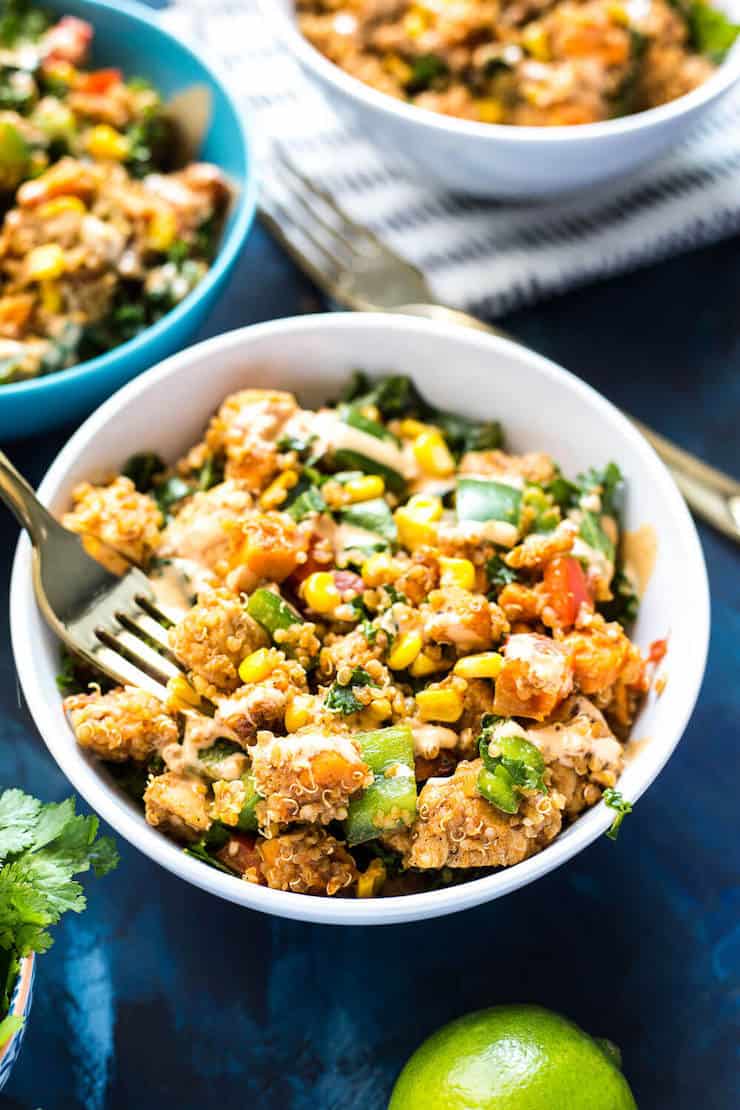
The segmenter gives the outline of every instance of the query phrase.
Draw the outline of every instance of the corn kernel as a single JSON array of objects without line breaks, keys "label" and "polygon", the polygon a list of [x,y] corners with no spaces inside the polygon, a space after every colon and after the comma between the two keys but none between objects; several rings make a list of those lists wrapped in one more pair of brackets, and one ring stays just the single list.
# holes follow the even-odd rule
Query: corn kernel
[{"label": "corn kernel", "polygon": [[618,25],[627,27],[630,23],[630,18],[627,10],[622,3],[609,3],[607,10],[611,20]]},{"label": "corn kernel", "polygon": [[258,683],[267,678],[274,668],[275,662],[271,649],[261,648],[245,657],[240,664],[238,671],[241,681],[245,683]]},{"label": "corn kernel", "polygon": [[364,581],[369,587],[376,587],[384,583],[392,570],[393,566],[391,558],[386,554],[381,552],[371,555],[363,564],[361,570],[361,574]]},{"label": "corn kernel", "polygon": [[168,698],[167,703],[168,707],[175,709],[188,708],[198,708],[201,704],[201,700],[199,696],[184,676],[177,675],[169,679],[167,683]]},{"label": "corn kernel", "polygon": [[53,315],[59,313],[62,307],[62,297],[58,282],[53,280],[45,280],[40,283],[40,291],[42,307],[48,313]]},{"label": "corn kernel", "polygon": [[387,875],[386,868],[383,862],[379,859],[373,859],[368,866],[365,872],[358,876],[356,892],[358,898],[368,898],[377,896],[385,883]]},{"label": "corn kernel", "polygon": [[443,508],[441,499],[435,495],[417,494],[408,499],[406,507],[414,518],[424,522],[431,523],[439,521],[442,517],[443,513]]},{"label": "corn kernel", "polygon": [[156,208],[150,217],[147,232],[147,244],[150,249],[161,252],[169,250],[173,245],[177,237],[178,229],[177,219],[174,210],[168,207]]},{"label": "corn kernel", "polygon": [[497,678],[504,664],[503,656],[495,652],[486,652],[461,658],[454,667],[454,673],[466,679],[477,678],[488,678],[493,679]]},{"label": "corn kernel", "polygon": [[61,214],[68,212],[73,212],[82,214],[86,211],[86,207],[83,201],[78,197],[71,195],[63,195],[52,199],[40,205],[38,211],[39,216],[43,219],[53,218]]},{"label": "corn kernel", "polygon": [[401,438],[407,438],[414,439],[428,429],[428,426],[417,420],[412,418],[405,418],[399,422],[398,428]]},{"label": "corn kernel", "polygon": [[437,537],[437,528],[435,523],[428,523],[418,519],[407,506],[402,506],[394,513],[394,519],[397,527],[399,540],[402,545],[412,551],[421,546],[435,545]]},{"label": "corn kernel", "polygon": [[385,485],[383,477],[370,475],[350,480],[342,487],[350,502],[354,503],[361,502],[382,497],[385,491]]},{"label": "corn kernel", "polygon": [[469,591],[473,590],[475,583],[476,572],[474,564],[470,560],[463,558],[453,558],[441,556],[439,560],[441,571],[440,583],[442,588],[455,587]]},{"label": "corn kernel", "polygon": [[372,701],[366,708],[364,712],[375,723],[380,723],[386,720],[392,716],[392,707],[388,698],[379,698]]},{"label": "corn kernel", "polygon": [[420,717],[425,721],[436,721],[450,723],[457,721],[462,714],[464,706],[462,691],[454,689],[426,689],[416,694],[416,702]]},{"label": "corn kernel", "polygon": [[276,507],[283,503],[287,496],[288,491],[296,486],[298,479],[298,474],[294,471],[286,470],[277,477],[274,480],[266,489],[261,496],[259,502],[262,509],[268,510]]},{"label": "corn kernel", "polygon": [[376,404],[368,404],[361,406],[360,411],[367,419],[374,421],[378,423],[382,421],[382,415]]},{"label": "corn kernel", "polygon": [[412,664],[410,668],[410,673],[414,678],[422,677],[426,677],[432,674],[448,669],[451,665],[451,661],[447,660],[438,660],[422,651],[417,657]]},{"label": "corn kernel", "polygon": [[119,131],[107,124],[98,124],[91,128],[87,135],[86,143],[87,151],[95,158],[103,160],[124,161],[130,153],[130,145],[128,139]]},{"label": "corn kernel", "polygon": [[58,278],[64,273],[66,264],[64,251],[58,244],[50,243],[34,248],[27,257],[27,272],[30,280],[37,281]]},{"label": "corn kernel", "polygon": [[485,123],[493,124],[500,123],[504,116],[504,105],[500,100],[493,98],[480,98],[475,100],[475,104],[478,120]]},{"label": "corn kernel", "polygon": [[423,643],[421,632],[411,631],[402,634],[394,641],[387,662],[390,669],[399,671],[407,669],[420,654]]},{"label": "corn kernel", "polygon": [[540,24],[533,22],[524,31],[522,35],[522,44],[529,54],[538,61],[545,62],[549,61],[551,56],[547,35],[544,29]]},{"label": "corn kernel", "polygon": [[413,443],[413,451],[417,461],[424,472],[435,477],[449,477],[455,472],[455,462],[440,432],[434,428],[417,435]]},{"label": "corn kernel", "polygon": [[331,614],[341,602],[341,594],[335,583],[333,575],[328,572],[317,572],[310,575],[303,584],[301,591],[303,597],[307,604],[314,612],[324,615]]},{"label": "corn kernel", "polygon": [[311,707],[314,699],[309,695],[297,695],[292,698],[286,709],[285,716],[285,725],[287,732],[294,733],[309,723]]},{"label": "corn kernel", "polygon": [[398,55],[390,53],[386,55],[382,61],[383,69],[389,74],[397,79],[400,84],[404,85],[413,77],[413,68]]}]

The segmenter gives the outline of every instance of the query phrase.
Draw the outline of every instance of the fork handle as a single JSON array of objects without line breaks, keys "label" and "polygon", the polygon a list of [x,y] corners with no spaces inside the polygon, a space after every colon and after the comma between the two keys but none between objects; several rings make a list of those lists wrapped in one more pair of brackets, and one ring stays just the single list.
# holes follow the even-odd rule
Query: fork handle
[{"label": "fork handle", "polygon": [[28,531],[35,546],[47,535],[60,527],[58,523],[41,503],[30,485],[15,468],[6,455],[0,450],[0,498],[14,514],[22,527]]},{"label": "fork handle", "polygon": [[[736,542],[740,544],[740,481],[708,465],[635,419],[630,418],[667,467],[692,511]],[[402,313],[449,322],[465,327],[497,335],[515,342],[521,342],[504,330],[489,324],[467,313],[440,304],[407,304],[396,310]]]}]

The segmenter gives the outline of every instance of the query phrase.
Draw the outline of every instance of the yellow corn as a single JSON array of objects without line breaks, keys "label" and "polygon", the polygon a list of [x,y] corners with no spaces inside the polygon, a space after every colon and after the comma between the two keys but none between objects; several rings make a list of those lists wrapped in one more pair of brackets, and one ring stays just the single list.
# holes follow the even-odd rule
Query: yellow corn
[{"label": "yellow corn", "polygon": [[168,698],[168,705],[173,708],[182,708],[199,707],[201,703],[201,699],[184,676],[176,676],[169,679],[167,684]]},{"label": "yellow corn", "polygon": [[401,671],[407,669],[420,654],[423,642],[421,633],[417,631],[410,631],[400,635],[394,642],[387,660],[388,666],[393,670]]},{"label": "yellow corn", "polygon": [[427,10],[418,6],[414,6],[406,15],[404,21],[404,29],[408,37],[417,38],[421,35],[431,26],[432,20],[431,13]]},{"label": "yellow corn", "polygon": [[417,461],[424,472],[435,477],[449,477],[455,472],[455,462],[440,432],[436,429],[429,429],[416,437],[413,443],[413,451]]},{"label": "yellow corn", "polygon": [[413,68],[398,55],[392,53],[387,55],[383,58],[382,65],[384,70],[399,81],[400,84],[404,85],[410,80],[413,75]]},{"label": "yellow corn", "polygon": [[381,552],[371,555],[363,564],[361,570],[362,577],[366,584],[371,587],[375,587],[384,583],[392,570],[393,566],[391,558],[386,554]]},{"label": "yellow corn", "polygon": [[474,564],[470,560],[463,558],[454,558],[441,556],[439,560],[441,572],[440,584],[442,588],[451,587],[457,587],[464,590],[473,591],[476,573]]},{"label": "yellow corn", "polygon": [[358,898],[370,898],[378,895],[386,880],[387,874],[385,864],[379,859],[373,859],[368,866],[365,872],[358,876],[356,893]]},{"label": "yellow corn", "polygon": [[305,726],[310,721],[310,711],[313,699],[310,695],[297,695],[292,698],[286,709],[285,716],[285,725],[287,732],[292,733]]},{"label": "yellow corn", "polygon": [[130,145],[127,137],[108,124],[98,124],[90,129],[87,136],[86,143],[87,151],[95,158],[103,160],[124,161],[130,153]]},{"label": "yellow corn", "polygon": [[275,667],[275,661],[271,649],[261,648],[245,657],[240,664],[238,673],[242,682],[246,684],[264,681]]},{"label": "yellow corn", "polygon": [[149,221],[147,232],[147,244],[152,250],[163,252],[172,247],[177,237],[178,229],[177,219],[173,210],[167,206],[156,209],[152,214]]},{"label": "yellow corn", "polygon": [[405,418],[399,422],[398,429],[399,433],[402,438],[414,439],[428,429],[428,426],[417,420],[412,418]]},{"label": "yellow corn", "polygon": [[57,278],[64,273],[66,264],[64,251],[58,244],[50,243],[34,248],[27,257],[27,269],[29,280],[38,281]]},{"label": "yellow corn", "polygon": [[462,692],[455,689],[426,689],[416,694],[416,702],[420,717],[425,721],[435,721],[451,723],[457,721],[462,714],[464,706]]},{"label": "yellow corn", "polygon": [[607,10],[611,20],[621,26],[629,26],[630,21],[629,14],[625,7],[619,3],[610,3]]},{"label": "yellow corn", "polygon": [[425,677],[449,668],[451,664],[450,661],[436,659],[422,651],[414,661],[410,668],[411,675],[416,678],[421,677]]},{"label": "yellow corn", "polygon": [[301,593],[308,606],[318,614],[329,615],[341,602],[341,595],[336,585],[332,574],[328,572],[317,572],[310,575],[303,584]]},{"label": "yellow corn", "polygon": [[379,476],[368,475],[348,481],[343,488],[350,502],[354,503],[361,502],[382,497],[385,491],[385,484],[383,478]]},{"label": "yellow corn", "polygon": [[547,35],[541,24],[532,22],[524,31],[522,35],[522,44],[529,54],[538,61],[545,62],[550,61],[550,50]]},{"label": "yellow corn", "polygon": [[394,517],[401,545],[412,551],[421,546],[435,545],[437,537],[437,528],[435,523],[428,523],[415,516],[408,506],[403,506],[396,510]]},{"label": "yellow corn", "polygon": [[54,280],[45,280],[40,283],[40,291],[42,307],[48,313],[53,315],[59,313],[62,307],[62,297],[58,282]]},{"label": "yellow corn", "polygon": [[466,679],[477,678],[497,678],[504,664],[503,656],[495,652],[486,652],[461,658],[455,665],[454,670],[455,674]]},{"label": "yellow corn", "polygon": [[406,507],[414,518],[424,522],[431,523],[439,521],[443,514],[443,508],[441,499],[435,495],[417,494],[408,499]]},{"label": "yellow corn", "polygon": [[478,98],[474,103],[479,121],[491,124],[500,123],[504,116],[504,105],[500,100],[493,98]]},{"label": "yellow corn", "polygon": [[275,508],[285,501],[288,491],[294,487],[298,481],[298,474],[294,471],[286,470],[273,480],[260,497],[260,507],[263,509],[270,509]]},{"label": "yellow corn", "polygon": [[63,195],[52,199],[40,205],[37,211],[39,215],[42,219],[48,219],[67,212],[75,212],[81,214],[85,212],[86,208],[84,202],[78,197],[71,195]]},{"label": "yellow corn", "polygon": [[378,698],[371,702],[366,708],[364,712],[373,722],[378,724],[392,716],[392,707],[388,698]]},{"label": "yellow corn", "polygon": [[376,405],[372,404],[365,404],[360,409],[361,413],[368,419],[378,422],[382,422],[382,415]]}]

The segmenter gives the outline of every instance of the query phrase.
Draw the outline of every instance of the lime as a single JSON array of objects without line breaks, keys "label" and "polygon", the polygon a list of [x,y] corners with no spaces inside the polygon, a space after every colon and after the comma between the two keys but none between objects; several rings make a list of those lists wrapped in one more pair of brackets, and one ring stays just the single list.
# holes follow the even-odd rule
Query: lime
[{"label": "lime", "polygon": [[387,1110],[636,1110],[636,1102],[618,1065],[618,1051],[607,1042],[596,1041],[568,1019],[543,1008],[530,1005],[506,1005],[471,1013],[443,1027],[426,1040],[411,1057],[398,1078]]}]

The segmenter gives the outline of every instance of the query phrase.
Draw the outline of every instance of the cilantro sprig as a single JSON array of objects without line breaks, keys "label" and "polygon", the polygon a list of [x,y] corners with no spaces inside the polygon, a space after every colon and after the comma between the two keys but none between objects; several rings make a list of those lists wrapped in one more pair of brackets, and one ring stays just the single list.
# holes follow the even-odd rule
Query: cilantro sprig
[{"label": "cilantro sprig", "polygon": [[330,688],[325,703],[326,708],[344,715],[348,715],[362,711],[366,707],[358,698],[355,692],[356,688],[361,687],[378,685],[363,667],[358,666],[353,669],[349,682],[343,686],[337,681]]},{"label": "cilantro sprig", "polygon": [[45,951],[53,944],[50,929],[68,911],[78,913],[85,909],[86,900],[82,885],[73,877],[92,869],[98,877],[110,872],[118,864],[118,855],[112,837],[98,837],[99,818],[76,814],[74,797],[59,803],[45,804],[17,789],[7,789],[0,794],[0,1044],[19,1028],[19,1019],[7,1014],[20,959],[32,953]]},{"label": "cilantro sprig", "polygon": [[611,788],[607,788],[603,794],[603,800],[606,805],[616,811],[616,815],[612,824],[606,834],[608,838],[614,841],[618,838],[619,832],[625,817],[633,811],[633,807],[631,803],[626,800],[618,790]]}]

